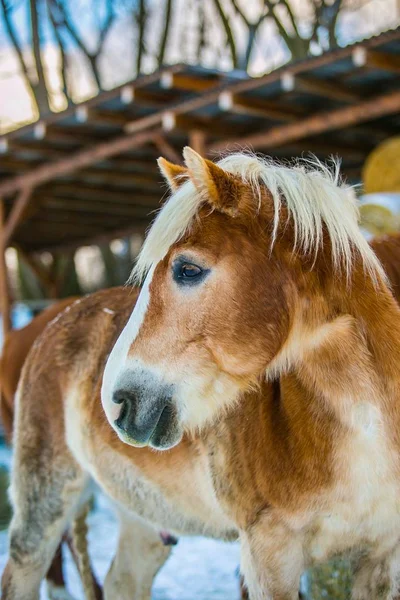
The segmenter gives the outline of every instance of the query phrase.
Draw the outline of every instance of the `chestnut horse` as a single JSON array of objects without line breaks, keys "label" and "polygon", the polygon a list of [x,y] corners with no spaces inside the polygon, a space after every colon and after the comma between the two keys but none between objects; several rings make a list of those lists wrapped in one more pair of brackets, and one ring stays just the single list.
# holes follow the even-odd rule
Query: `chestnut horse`
[{"label": "chestnut horse", "polygon": [[64,309],[78,299],[77,297],[70,297],[54,303],[44,310],[27,325],[19,329],[10,330],[5,339],[0,360],[0,389],[1,393],[0,404],[0,414],[6,440],[10,444],[12,440],[12,433],[14,417],[14,399],[23,365],[31,347],[38,337],[44,330],[50,321],[57,317]]},{"label": "chestnut horse", "polygon": [[29,355],[18,390],[15,453],[11,493],[14,507],[8,562],[1,581],[4,600],[37,600],[39,585],[66,524],[78,512],[92,477],[114,501],[122,525],[117,553],[105,583],[105,598],[148,600],[153,577],[170,553],[157,536],[160,527],[182,534],[200,534],[241,541],[242,569],[252,600],[295,600],[302,570],[340,553],[351,553],[357,562],[353,599],[386,600],[397,596],[400,578],[400,310],[387,285],[385,272],[357,226],[358,213],[353,193],[322,165],[300,164],[291,168],[243,154],[231,155],[214,165],[188,148],[184,152],[186,169],[159,161],[173,192],[149,233],[134,272],[136,280],[145,277],[144,288],[108,290],[87,297],[49,327],[49,336],[42,336]]},{"label": "chestnut horse", "polygon": [[[68,307],[76,301],[79,297],[68,297],[52,304],[33,319],[28,325],[19,329],[10,330],[5,339],[0,360],[0,412],[5,438],[10,445],[12,440],[15,409],[15,396],[22,369],[30,349],[36,340],[43,332],[51,321],[56,318]],[[71,598],[66,589],[62,565],[62,549],[61,544],[56,551],[46,577],[48,598],[57,600],[61,597],[65,600]],[[102,599],[102,591],[92,573],[92,583],[97,599]],[[78,563],[78,558],[70,537],[67,533],[65,537],[68,543],[74,559]]]}]

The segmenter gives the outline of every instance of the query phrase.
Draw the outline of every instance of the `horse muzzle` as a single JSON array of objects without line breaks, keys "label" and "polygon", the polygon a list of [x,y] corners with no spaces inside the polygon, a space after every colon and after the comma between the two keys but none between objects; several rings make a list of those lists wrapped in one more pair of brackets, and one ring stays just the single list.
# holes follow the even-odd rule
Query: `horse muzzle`
[{"label": "horse muzzle", "polygon": [[168,449],[176,445],[182,439],[182,431],[179,423],[177,407],[173,399],[173,387],[159,382],[155,377],[141,370],[140,372],[130,371],[122,373],[116,383],[112,398],[113,403],[120,407],[119,415],[115,420],[113,425],[122,441],[131,445],[138,447],[150,446],[157,449]]}]

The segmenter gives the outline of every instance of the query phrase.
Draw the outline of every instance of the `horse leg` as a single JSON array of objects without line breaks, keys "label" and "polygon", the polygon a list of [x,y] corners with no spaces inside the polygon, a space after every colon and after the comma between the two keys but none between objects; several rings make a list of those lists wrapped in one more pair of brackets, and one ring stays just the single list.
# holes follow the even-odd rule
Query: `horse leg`
[{"label": "horse leg", "polygon": [[105,600],[151,600],[151,590],[154,578],[169,556],[172,548],[163,544],[158,530],[140,518],[133,515],[128,515],[122,511],[118,511],[120,523],[120,533],[117,551],[105,581],[104,588],[104,594]]},{"label": "horse leg", "polygon": [[45,415],[34,412],[36,398],[33,390],[25,407],[21,401],[15,439],[15,452],[11,483],[11,496],[14,512],[10,527],[9,538],[9,559],[2,577],[2,600],[38,600],[41,581],[46,574],[65,529],[77,511],[86,486],[87,478],[68,450],[64,440],[62,422],[44,421]]},{"label": "horse leg", "polygon": [[378,557],[370,555],[363,556],[359,561],[355,569],[355,573],[354,584],[352,594],[352,600],[399,600],[400,586],[400,547],[394,551]]},{"label": "horse leg", "polygon": [[301,540],[294,532],[289,530],[284,524],[274,522],[272,518],[261,516],[256,523],[241,534],[241,568],[248,591],[250,600],[298,600],[299,596],[300,578],[303,571],[303,552]]},{"label": "horse leg", "polygon": [[63,561],[62,548],[62,543],[57,548],[49,569],[46,575],[46,581],[47,595],[50,600],[74,600],[73,596],[70,595],[66,589],[62,565]]}]

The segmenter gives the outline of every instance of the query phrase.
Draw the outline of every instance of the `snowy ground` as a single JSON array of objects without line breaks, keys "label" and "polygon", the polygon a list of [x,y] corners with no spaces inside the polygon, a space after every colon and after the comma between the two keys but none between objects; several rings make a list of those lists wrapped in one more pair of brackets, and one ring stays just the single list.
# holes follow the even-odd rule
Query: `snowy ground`
[{"label": "snowy ground", "polygon": [[[171,556],[157,577],[153,592],[153,600],[215,600],[234,600],[239,598],[239,584],[236,572],[239,562],[239,544],[229,544],[202,538],[181,538],[177,546],[173,548]],[[89,519],[89,550],[96,574],[102,582],[110,564],[117,541],[118,525],[105,497],[99,494],[95,509]],[[69,589],[76,599],[83,600],[83,596],[76,570],[71,558],[68,556],[66,571]],[[0,532],[0,574],[4,569],[7,551],[7,533]],[[0,463],[9,465],[10,455],[6,449],[0,447]],[[46,598],[44,590],[42,600]]]}]

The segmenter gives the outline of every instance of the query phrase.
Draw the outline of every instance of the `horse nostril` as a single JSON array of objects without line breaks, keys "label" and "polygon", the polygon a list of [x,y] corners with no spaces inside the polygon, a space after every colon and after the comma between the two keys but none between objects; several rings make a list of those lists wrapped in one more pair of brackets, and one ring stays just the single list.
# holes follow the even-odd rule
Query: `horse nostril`
[{"label": "horse nostril", "polygon": [[133,394],[128,391],[124,389],[119,389],[114,392],[114,393],[112,397],[112,401],[116,404],[122,404],[126,402],[131,402],[135,399],[134,398]]}]

